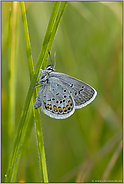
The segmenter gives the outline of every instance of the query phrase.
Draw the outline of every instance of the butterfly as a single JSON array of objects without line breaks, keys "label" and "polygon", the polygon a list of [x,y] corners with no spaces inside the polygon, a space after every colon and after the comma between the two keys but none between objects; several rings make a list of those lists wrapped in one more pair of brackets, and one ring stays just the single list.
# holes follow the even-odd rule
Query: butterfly
[{"label": "butterfly", "polygon": [[48,65],[44,70],[40,69],[41,73],[41,75],[39,81],[39,91],[36,100],[34,104],[35,109],[42,107],[42,110],[44,113],[52,118],[59,119],[64,119],[69,117],[74,113],[75,109],[76,109],[84,107],[90,103],[94,100],[97,94],[96,90],[94,88],[80,80],[77,79],[63,73],[55,72],[55,67],[52,66],[54,65]]}]

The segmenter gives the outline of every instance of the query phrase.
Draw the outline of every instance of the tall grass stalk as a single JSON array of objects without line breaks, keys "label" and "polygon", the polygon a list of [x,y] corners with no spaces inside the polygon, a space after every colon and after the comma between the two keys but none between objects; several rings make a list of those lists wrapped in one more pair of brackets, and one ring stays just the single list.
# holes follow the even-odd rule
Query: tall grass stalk
[{"label": "tall grass stalk", "polygon": [[[31,100],[33,94],[33,103],[36,97],[36,90],[33,89],[35,85],[36,81],[36,76],[38,75],[39,69],[42,65],[42,62],[45,61],[46,55],[48,59],[48,50],[51,50],[51,47],[53,43],[59,24],[65,9],[67,2],[55,2],[46,33],[41,50],[35,69],[34,74],[33,73],[33,65],[31,52],[30,47],[30,42],[26,20],[25,13],[24,4],[25,3],[21,2],[21,9],[23,24],[25,38],[26,44],[26,50],[28,47],[27,53],[29,66],[29,70],[31,82],[29,88],[25,102],[21,115],[16,135],[13,147],[10,158],[10,160],[7,173],[6,182],[14,182],[17,171],[20,155],[21,157],[22,148],[28,124],[28,120],[27,122],[26,119],[28,114],[28,110],[31,102],[31,107],[33,104]],[[34,111],[37,138],[38,148],[39,160],[41,175],[42,182],[48,182],[47,171],[46,166],[45,153],[43,143],[42,129],[40,119],[40,114],[39,110]]]},{"label": "tall grass stalk", "polygon": [[[44,148],[43,141],[42,130],[40,116],[40,112],[39,110],[35,111],[33,107],[34,112],[35,122],[36,129],[37,141],[38,149],[39,163],[40,171],[41,181],[46,183],[47,181],[48,183],[48,177],[46,163],[45,153]],[[25,7],[24,2],[20,2],[21,10],[22,19],[24,34],[26,49],[28,64],[30,79],[30,81],[34,72],[33,60],[31,52],[31,47],[29,35],[28,26],[26,15]],[[32,108],[36,98],[36,89],[34,89],[33,98],[31,101],[32,106]]]},{"label": "tall grass stalk", "polygon": [[9,92],[8,96],[9,102],[8,108],[9,112],[8,119],[8,131],[10,144],[10,148],[12,146],[11,143],[12,143],[14,138],[15,124],[15,106],[16,88],[16,68],[17,64],[16,53],[17,42],[18,38],[16,37],[17,29],[17,14],[18,2],[14,2],[12,5],[11,9],[10,7],[9,22],[9,65],[8,69],[9,75]]}]

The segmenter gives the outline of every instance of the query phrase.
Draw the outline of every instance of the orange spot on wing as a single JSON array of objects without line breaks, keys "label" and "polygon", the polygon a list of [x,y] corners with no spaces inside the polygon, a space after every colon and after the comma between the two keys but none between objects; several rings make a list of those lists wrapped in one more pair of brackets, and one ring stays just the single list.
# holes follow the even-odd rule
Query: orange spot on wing
[{"label": "orange spot on wing", "polygon": [[70,104],[68,105],[72,105],[72,102],[71,101],[67,102]]},{"label": "orange spot on wing", "polygon": [[63,111],[67,110],[64,106]]},{"label": "orange spot on wing", "polygon": [[53,112],[55,109],[58,111],[57,107],[55,105],[53,108]]},{"label": "orange spot on wing", "polygon": [[67,109],[71,106],[67,105]]}]

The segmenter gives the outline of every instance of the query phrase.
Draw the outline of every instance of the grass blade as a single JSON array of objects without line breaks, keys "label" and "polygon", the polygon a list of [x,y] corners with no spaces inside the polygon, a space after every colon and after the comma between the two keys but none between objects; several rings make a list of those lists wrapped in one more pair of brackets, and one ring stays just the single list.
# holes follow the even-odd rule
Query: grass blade
[{"label": "grass blade", "polygon": [[[13,138],[15,126],[15,106],[16,88],[16,64],[17,66],[16,58],[16,54],[17,40],[18,40],[16,36],[17,28],[17,7],[18,3],[17,2],[13,2],[15,3],[12,3],[12,9],[10,9],[9,22],[9,72],[8,70],[9,74],[9,94],[8,98],[9,100],[9,104],[8,111],[9,109],[8,122],[8,131],[9,135],[10,147],[12,146],[11,143],[13,142],[14,136]],[[12,31],[13,30],[15,31]]]},{"label": "grass blade", "polygon": [[[26,120],[31,99],[33,93],[34,91],[34,98],[36,95],[36,91],[32,89],[35,86],[36,80],[35,76],[37,76],[39,68],[41,67],[43,61],[47,54],[47,58],[48,56],[48,50],[50,50],[57,30],[64,11],[67,2],[61,2],[63,3],[57,2],[55,2],[54,5],[50,20],[46,33],[43,44],[35,69],[34,74],[33,73],[33,68],[31,63],[30,66],[30,70],[29,68],[31,81],[29,88],[25,102],[22,112],[18,128],[14,143],[13,148],[11,155],[7,173],[6,182],[12,182],[13,180],[13,175],[15,175],[15,167],[17,168],[18,161],[21,154],[22,146],[26,132],[27,126],[28,126],[28,122]],[[39,151],[39,160],[42,160],[42,167],[40,162],[40,166],[42,170],[42,177],[44,182],[47,182],[47,175],[45,171],[46,170],[45,157],[44,159],[45,153],[43,145],[42,133],[41,132],[39,135],[39,130],[42,132],[41,129],[41,123],[39,123],[40,114],[38,109],[35,113],[36,128],[38,136],[37,139]],[[31,53],[29,51],[29,57],[32,61],[31,57]],[[54,24],[54,25],[51,24],[55,23]],[[61,3],[61,8],[60,6]],[[55,14],[56,11],[56,16]]]}]

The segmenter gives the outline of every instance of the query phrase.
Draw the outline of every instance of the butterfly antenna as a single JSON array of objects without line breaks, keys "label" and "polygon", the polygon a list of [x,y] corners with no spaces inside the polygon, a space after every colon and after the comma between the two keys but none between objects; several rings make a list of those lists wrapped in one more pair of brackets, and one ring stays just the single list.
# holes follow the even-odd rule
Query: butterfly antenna
[{"label": "butterfly antenna", "polygon": [[52,64],[53,66],[53,62],[51,58],[50,51],[48,49],[48,53]]},{"label": "butterfly antenna", "polygon": [[54,69],[56,65],[56,51],[54,54]]}]

